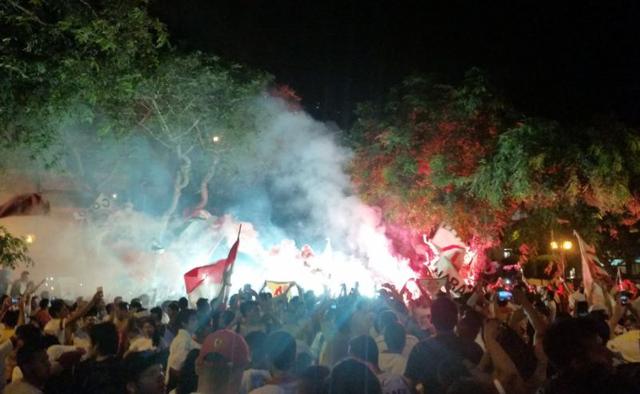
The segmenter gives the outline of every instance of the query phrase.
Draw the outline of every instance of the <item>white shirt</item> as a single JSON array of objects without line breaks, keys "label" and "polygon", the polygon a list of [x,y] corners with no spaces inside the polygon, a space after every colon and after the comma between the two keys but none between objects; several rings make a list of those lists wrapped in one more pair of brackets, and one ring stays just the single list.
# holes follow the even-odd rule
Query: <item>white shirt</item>
[{"label": "white shirt", "polygon": [[143,336],[139,336],[130,341],[128,352],[139,352],[149,350],[154,350],[155,348],[152,343],[152,339]]},{"label": "white shirt", "polygon": [[194,349],[200,349],[200,345],[194,340],[189,332],[181,328],[171,343],[169,351],[169,356],[167,362],[166,381],[168,382],[170,369],[173,369],[179,371],[181,370],[189,352]]},{"label": "white shirt", "polygon": [[42,394],[43,392],[39,389],[32,385],[22,380],[18,380],[20,381],[13,382],[6,387],[3,394]]},{"label": "white shirt", "polygon": [[44,333],[48,335],[52,335],[57,337],[60,345],[65,345],[65,321],[57,318],[51,320],[44,326]]},{"label": "white shirt", "polygon": [[399,375],[403,375],[406,368],[407,358],[401,354],[393,353],[385,353],[379,353],[379,368],[384,372]]},{"label": "white shirt", "polygon": [[[407,334],[406,339],[405,345],[401,354],[407,358],[408,358],[413,348],[419,341],[415,336]],[[375,338],[376,344],[378,348],[379,354],[380,354],[388,349],[383,335],[380,335]]]},{"label": "white shirt", "polygon": [[410,394],[411,392],[409,386],[405,380],[402,375],[391,374],[382,372],[382,373],[377,375],[378,378],[382,387],[382,394]]},{"label": "white shirt", "polygon": [[250,394],[296,394],[298,391],[298,381],[277,385],[269,384],[256,389],[251,391]]}]

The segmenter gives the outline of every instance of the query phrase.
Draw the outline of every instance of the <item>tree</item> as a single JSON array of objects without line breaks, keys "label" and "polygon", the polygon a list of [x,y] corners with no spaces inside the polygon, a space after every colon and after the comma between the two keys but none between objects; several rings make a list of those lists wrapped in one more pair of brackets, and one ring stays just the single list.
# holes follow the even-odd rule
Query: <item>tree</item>
[{"label": "tree", "polygon": [[0,147],[9,148],[26,147],[34,158],[57,140],[62,128],[76,127],[93,128],[104,133],[128,133],[128,121],[134,114],[134,108],[129,105],[135,93],[135,86],[158,65],[159,49],[166,45],[167,35],[163,25],[146,12],[147,2],[143,0],[76,0],[46,1],[8,0],[0,3],[0,29],[3,38],[0,42],[0,68],[3,76],[0,80]]},{"label": "tree", "polygon": [[[564,125],[548,120],[529,117],[520,113],[498,96],[478,70],[471,70],[458,87],[439,84],[434,78],[420,77],[410,78],[391,92],[383,106],[360,105],[353,142],[356,151],[352,171],[358,190],[365,200],[381,207],[391,228],[404,227],[411,236],[429,232],[442,222],[448,223],[476,247],[485,248],[498,244],[516,248],[524,243],[542,252],[548,244],[550,231],[555,228],[559,231],[575,228],[591,241],[599,240],[612,227],[632,227],[640,219],[638,186],[640,137],[637,131],[615,122],[595,121],[585,125]],[[407,242],[396,237],[398,243]]]},{"label": "tree", "polygon": [[0,265],[3,267],[7,267],[14,269],[20,264],[30,265],[34,263],[27,254],[28,250],[27,245],[24,239],[12,236],[4,227],[0,226]]}]

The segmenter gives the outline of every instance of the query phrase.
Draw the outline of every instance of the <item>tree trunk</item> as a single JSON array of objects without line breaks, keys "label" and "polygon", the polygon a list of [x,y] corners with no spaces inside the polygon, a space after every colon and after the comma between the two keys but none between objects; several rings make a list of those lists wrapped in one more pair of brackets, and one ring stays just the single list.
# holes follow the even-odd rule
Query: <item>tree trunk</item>
[{"label": "tree trunk", "polygon": [[191,160],[187,155],[182,153],[180,145],[177,150],[178,156],[181,162],[180,166],[176,173],[174,184],[173,194],[171,202],[169,206],[162,216],[162,223],[160,239],[163,239],[170,221],[176,210],[182,193],[182,190],[188,186],[190,179]]},{"label": "tree trunk", "polygon": [[205,208],[208,202],[208,185],[211,180],[215,174],[215,170],[217,169],[218,159],[217,157],[213,162],[208,171],[203,178],[200,185],[200,200],[198,204],[194,209],[194,213]]}]

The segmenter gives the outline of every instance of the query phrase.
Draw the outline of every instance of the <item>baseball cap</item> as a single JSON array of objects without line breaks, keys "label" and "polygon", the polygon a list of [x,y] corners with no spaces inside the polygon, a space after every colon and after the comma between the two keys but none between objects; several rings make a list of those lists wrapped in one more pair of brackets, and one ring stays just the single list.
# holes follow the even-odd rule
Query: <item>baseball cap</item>
[{"label": "baseball cap", "polygon": [[213,354],[217,354],[223,357],[234,366],[244,366],[249,363],[249,349],[247,344],[243,337],[233,331],[224,329],[226,330],[219,330],[207,336],[204,341],[201,347],[197,362],[202,363],[206,357]]}]

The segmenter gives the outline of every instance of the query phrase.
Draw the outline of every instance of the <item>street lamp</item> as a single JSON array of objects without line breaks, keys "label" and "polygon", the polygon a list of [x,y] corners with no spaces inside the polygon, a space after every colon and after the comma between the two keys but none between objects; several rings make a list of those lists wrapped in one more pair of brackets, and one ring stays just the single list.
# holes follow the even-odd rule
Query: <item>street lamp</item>
[{"label": "street lamp", "polygon": [[563,241],[562,246],[563,250],[571,250],[573,246],[572,242],[567,240],[568,241]]}]

